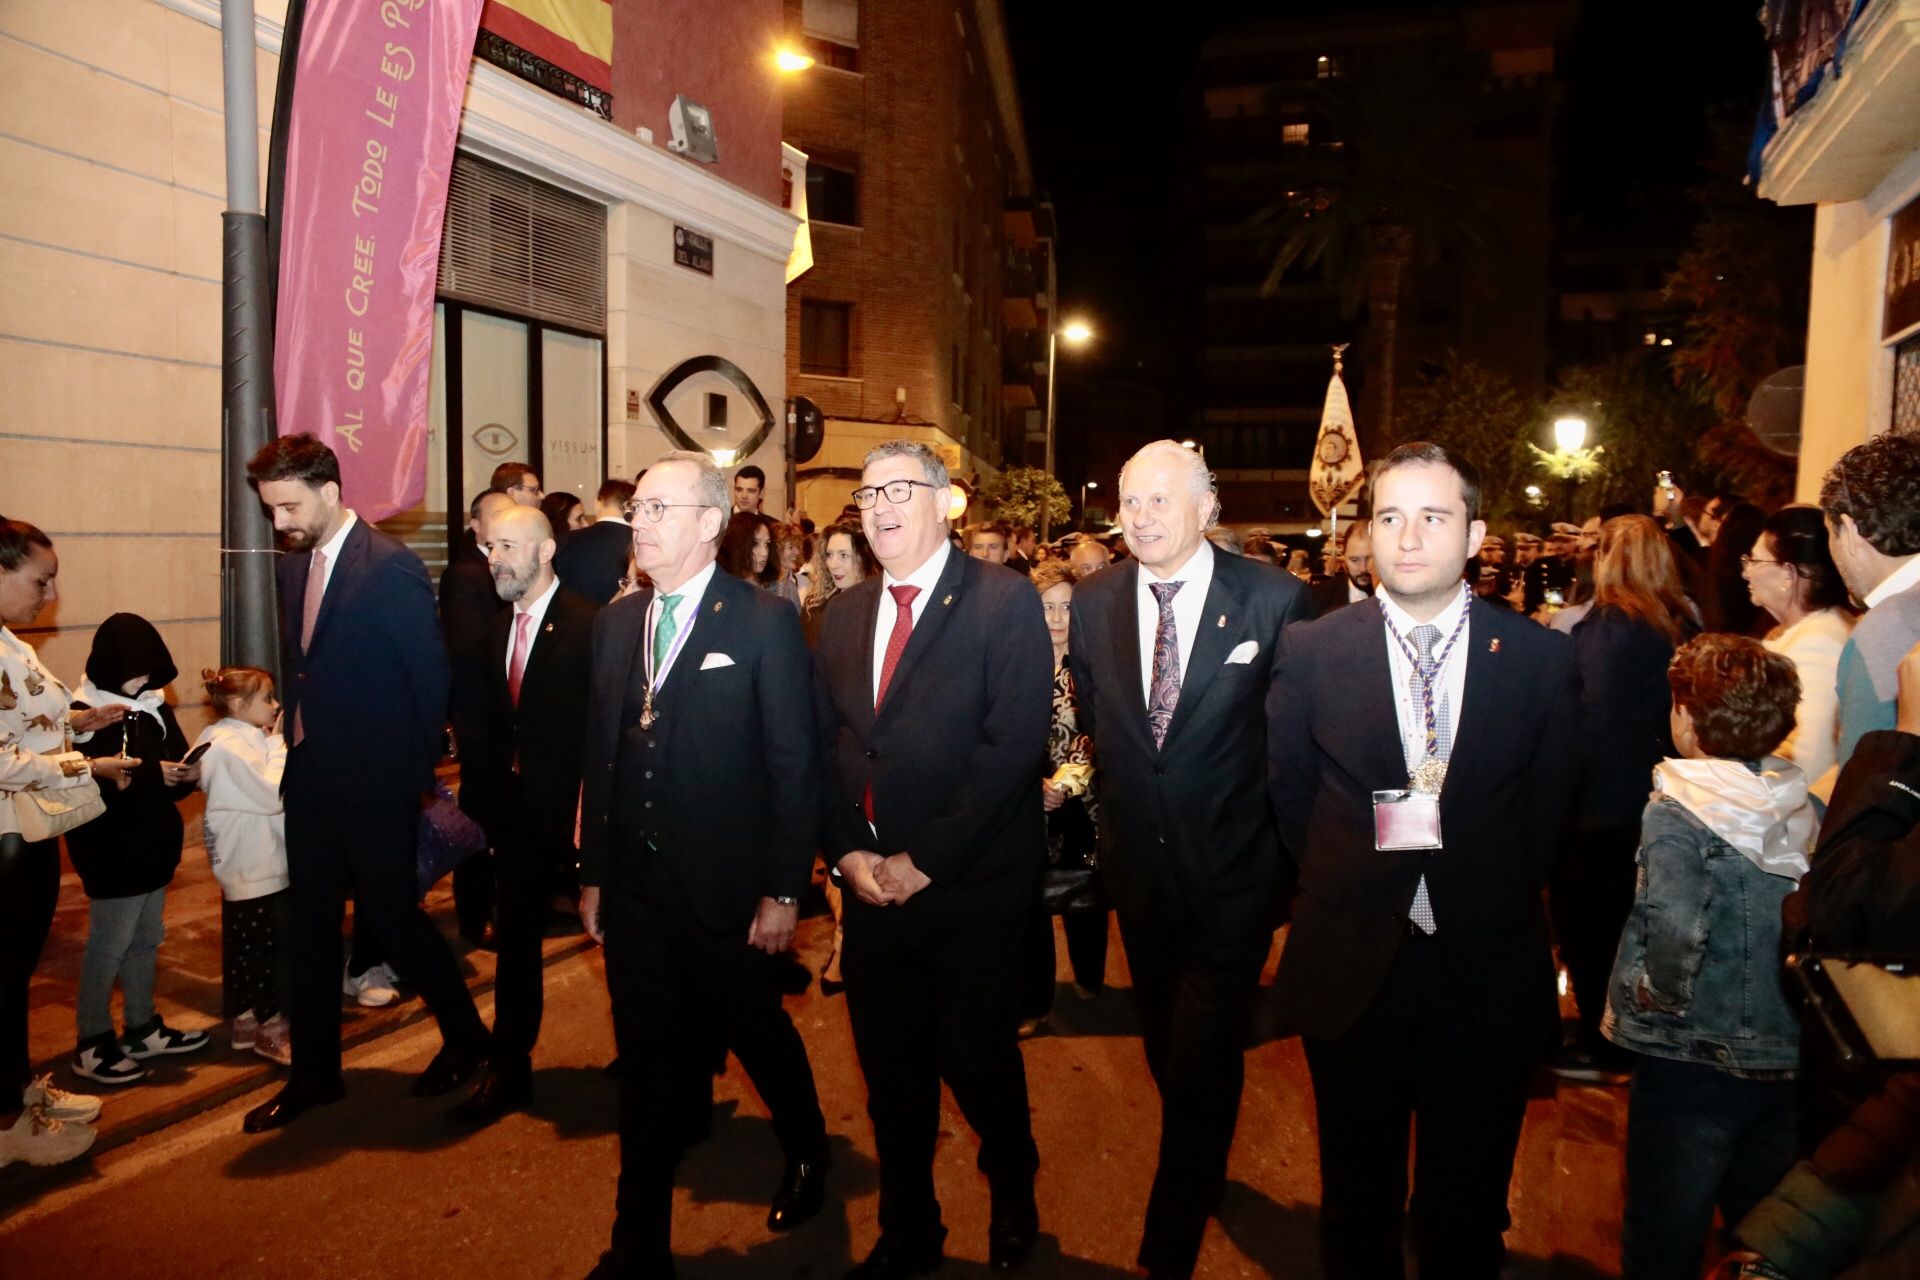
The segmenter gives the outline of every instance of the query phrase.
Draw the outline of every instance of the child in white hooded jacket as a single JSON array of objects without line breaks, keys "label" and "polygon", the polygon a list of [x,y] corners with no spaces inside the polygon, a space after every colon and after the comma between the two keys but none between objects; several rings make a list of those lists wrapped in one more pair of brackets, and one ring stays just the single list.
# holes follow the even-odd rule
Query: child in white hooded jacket
[{"label": "child in white hooded jacket", "polygon": [[201,732],[196,745],[209,748],[200,761],[200,787],[208,795],[203,828],[210,866],[227,902],[223,943],[233,1048],[252,1051],[284,1066],[291,1061],[289,1029],[284,1009],[289,988],[289,878],[280,787],[288,749],[278,730],[279,705],[271,675],[262,669],[236,666],[201,672],[218,720]]}]

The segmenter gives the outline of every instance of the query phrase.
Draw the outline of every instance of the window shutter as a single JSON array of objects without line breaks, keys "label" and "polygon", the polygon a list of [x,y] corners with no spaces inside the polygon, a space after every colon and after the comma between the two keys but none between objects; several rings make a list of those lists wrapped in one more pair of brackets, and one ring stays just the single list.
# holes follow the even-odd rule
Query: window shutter
[{"label": "window shutter", "polygon": [[858,47],[859,15],[858,0],[802,0],[802,26],[806,32],[846,46]]},{"label": "window shutter", "polygon": [[457,152],[453,166],[440,256],[438,290],[441,296],[594,333],[604,333],[606,321],[606,212],[603,206],[477,158]]}]

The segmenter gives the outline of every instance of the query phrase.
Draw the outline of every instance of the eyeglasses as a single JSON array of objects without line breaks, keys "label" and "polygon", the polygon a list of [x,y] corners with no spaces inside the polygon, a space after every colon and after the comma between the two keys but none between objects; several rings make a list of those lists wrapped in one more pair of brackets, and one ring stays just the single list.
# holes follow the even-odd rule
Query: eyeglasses
[{"label": "eyeglasses", "polygon": [[1755,557],[1750,555],[1742,555],[1739,559],[1743,568],[1748,569],[1763,565],[1781,565],[1787,563],[1776,559]]},{"label": "eyeglasses", "polygon": [[682,508],[702,509],[710,505],[699,503],[666,503],[656,499],[630,499],[622,504],[621,511],[624,519],[631,523],[636,514],[644,513],[650,523],[658,524],[663,520],[667,511],[671,509]]},{"label": "eyeglasses", "polygon": [[537,494],[543,493],[542,487],[537,483],[522,483],[509,486],[508,492],[527,492]]},{"label": "eyeglasses", "polygon": [[941,486],[915,480],[896,480],[880,486],[865,486],[852,491],[851,496],[858,509],[869,510],[874,507],[880,494],[884,493],[889,502],[896,505],[903,504],[910,500],[914,488],[919,487],[938,490]]}]

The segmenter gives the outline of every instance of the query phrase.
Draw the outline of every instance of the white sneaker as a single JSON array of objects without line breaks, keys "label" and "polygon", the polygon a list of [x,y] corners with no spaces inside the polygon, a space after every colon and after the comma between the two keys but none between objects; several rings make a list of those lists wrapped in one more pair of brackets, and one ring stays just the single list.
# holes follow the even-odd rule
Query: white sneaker
[{"label": "white sneaker", "polygon": [[0,1132],[0,1167],[17,1160],[35,1166],[56,1165],[76,1158],[88,1150],[97,1136],[95,1130],[84,1122],[50,1118],[40,1106],[28,1106],[14,1125]]},{"label": "white sneaker", "polygon": [[255,1054],[279,1065],[290,1066],[293,1060],[290,1039],[290,1027],[285,1015],[276,1015],[259,1025],[251,1048]]},{"label": "white sneaker", "polygon": [[382,1007],[392,1003],[398,998],[391,969],[384,964],[376,964],[357,977],[343,972],[342,994],[353,998],[363,1007]]},{"label": "white sneaker", "polygon": [[259,1025],[257,1017],[252,1009],[248,1009],[233,1019],[230,1030],[230,1047],[237,1051],[249,1051],[253,1049]]},{"label": "white sneaker", "polygon": [[97,1096],[68,1092],[52,1085],[50,1073],[33,1080],[22,1092],[23,1107],[30,1110],[38,1107],[49,1120],[91,1122],[97,1118],[102,1108],[102,1100]]}]

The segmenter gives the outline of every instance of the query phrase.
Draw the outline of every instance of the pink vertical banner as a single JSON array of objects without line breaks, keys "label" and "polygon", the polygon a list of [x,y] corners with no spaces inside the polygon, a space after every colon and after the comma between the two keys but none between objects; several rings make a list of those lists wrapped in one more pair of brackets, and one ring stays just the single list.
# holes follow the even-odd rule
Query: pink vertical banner
[{"label": "pink vertical banner", "polygon": [[280,433],[313,432],[340,457],[346,499],[364,517],[375,521],[415,505],[424,497],[435,286],[451,164],[482,0],[310,0],[306,10],[287,133],[275,357],[277,420]]}]

